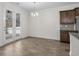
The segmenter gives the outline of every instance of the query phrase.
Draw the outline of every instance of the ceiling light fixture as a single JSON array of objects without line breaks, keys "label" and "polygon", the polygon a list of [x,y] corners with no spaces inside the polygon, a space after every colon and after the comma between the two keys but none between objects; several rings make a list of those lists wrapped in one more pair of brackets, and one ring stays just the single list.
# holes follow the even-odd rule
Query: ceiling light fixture
[{"label": "ceiling light fixture", "polygon": [[31,11],[31,15],[34,16],[38,16],[39,15],[37,11],[38,10],[36,2],[33,2],[34,6],[34,9],[32,13]]}]

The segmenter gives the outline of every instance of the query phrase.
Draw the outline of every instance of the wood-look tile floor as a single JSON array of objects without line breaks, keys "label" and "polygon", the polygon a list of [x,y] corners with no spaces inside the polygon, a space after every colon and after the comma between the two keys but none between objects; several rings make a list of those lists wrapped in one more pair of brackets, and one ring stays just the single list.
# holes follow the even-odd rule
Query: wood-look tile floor
[{"label": "wood-look tile floor", "polygon": [[69,44],[65,43],[62,43],[58,41],[54,40],[47,39],[35,38],[31,37],[29,38],[20,40],[6,45],[2,47],[0,47],[0,55],[3,56],[68,56],[69,55],[69,51],[70,47],[69,49]]}]

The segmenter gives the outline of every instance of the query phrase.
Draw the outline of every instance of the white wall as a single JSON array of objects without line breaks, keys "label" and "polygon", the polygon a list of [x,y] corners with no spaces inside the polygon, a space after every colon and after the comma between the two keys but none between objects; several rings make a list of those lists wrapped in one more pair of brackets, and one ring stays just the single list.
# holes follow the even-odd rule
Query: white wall
[{"label": "white wall", "polygon": [[57,38],[59,34],[58,35],[59,31],[58,32],[59,28],[59,20],[58,19],[59,17],[58,18],[55,16],[59,16],[57,13],[59,13],[54,9],[50,10],[52,9],[46,9],[48,10],[44,10],[39,12],[39,16],[37,17],[31,17],[31,24],[30,22],[31,26],[30,31],[30,35],[36,37],[40,37],[52,39],[60,39],[58,38]]},{"label": "white wall", "polygon": [[39,11],[39,16],[38,17],[34,17],[30,16],[31,17],[30,22],[30,36],[37,37],[47,38],[51,39],[60,40],[60,20],[59,11],[68,10],[74,9],[75,7],[79,7],[79,4],[74,4],[72,5],[68,5],[60,7],[55,8],[51,8],[44,10]]}]

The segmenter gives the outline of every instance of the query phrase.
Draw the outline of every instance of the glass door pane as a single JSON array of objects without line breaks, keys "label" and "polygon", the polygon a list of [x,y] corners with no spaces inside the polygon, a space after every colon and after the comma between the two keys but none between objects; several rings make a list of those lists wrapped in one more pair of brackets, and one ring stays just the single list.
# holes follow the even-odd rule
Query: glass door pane
[{"label": "glass door pane", "polygon": [[20,21],[20,14],[18,13],[16,13],[16,36],[20,36],[21,32]]},{"label": "glass door pane", "polygon": [[6,39],[8,39],[12,38],[12,34],[13,30],[12,29],[13,25],[11,24],[13,24],[12,20],[13,22],[12,17],[12,11],[7,10],[6,13],[6,23],[5,21],[6,25],[5,29],[6,33],[5,31],[6,35]]}]

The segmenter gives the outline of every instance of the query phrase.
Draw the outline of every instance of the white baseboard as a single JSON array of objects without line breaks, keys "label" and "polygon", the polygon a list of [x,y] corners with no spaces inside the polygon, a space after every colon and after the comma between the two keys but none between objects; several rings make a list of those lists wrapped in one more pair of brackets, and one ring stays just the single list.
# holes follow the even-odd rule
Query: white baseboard
[{"label": "white baseboard", "polygon": [[57,40],[60,41],[60,39],[51,38],[47,37],[39,36],[30,36],[28,37],[33,37],[45,39]]}]

